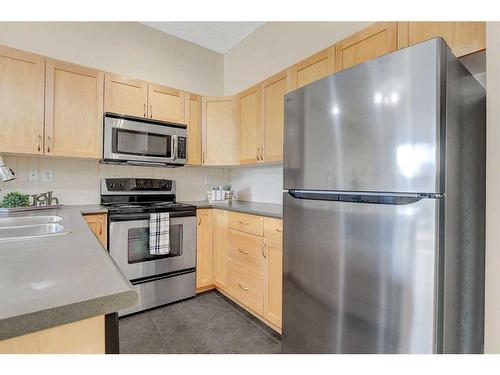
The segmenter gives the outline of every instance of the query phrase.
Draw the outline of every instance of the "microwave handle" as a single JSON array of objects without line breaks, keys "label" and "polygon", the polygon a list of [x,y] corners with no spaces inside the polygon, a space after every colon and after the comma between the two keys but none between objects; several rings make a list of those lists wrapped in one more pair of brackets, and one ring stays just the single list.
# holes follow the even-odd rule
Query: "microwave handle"
[{"label": "microwave handle", "polygon": [[176,160],[177,159],[178,149],[178,137],[177,135],[173,135],[172,138],[172,160]]}]

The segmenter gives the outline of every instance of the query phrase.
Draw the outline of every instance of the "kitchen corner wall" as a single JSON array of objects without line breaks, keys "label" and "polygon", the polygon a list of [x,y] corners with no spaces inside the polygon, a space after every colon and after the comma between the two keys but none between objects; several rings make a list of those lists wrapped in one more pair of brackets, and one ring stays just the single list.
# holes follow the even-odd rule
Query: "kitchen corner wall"
[{"label": "kitchen corner wall", "polygon": [[248,167],[235,167],[230,170],[229,180],[238,200],[282,204],[283,176],[283,167],[280,163],[279,165],[263,165]]},{"label": "kitchen corner wall", "polygon": [[[95,160],[84,160],[61,158],[20,157],[16,156],[4,156],[4,161],[9,168],[13,169],[16,175],[16,179],[8,182],[0,182],[0,198],[9,192],[16,191],[29,194],[50,191],[54,191],[54,196],[58,197],[60,202],[67,205],[90,204],[97,204],[100,200],[99,184],[101,178],[110,177],[149,177],[171,179],[176,180],[177,199],[181,201],[202,200],[206,199],[206,187],[217,185],[224,185],[229,183],[229,170],[220,168],[193,167],[189,166],[181,168],[155,168],[100,164]],[[30,183],[28,177],[32,168],[39,171],[38,182]],[[44,170],[53,170],[53,182],[42,182]]]}]

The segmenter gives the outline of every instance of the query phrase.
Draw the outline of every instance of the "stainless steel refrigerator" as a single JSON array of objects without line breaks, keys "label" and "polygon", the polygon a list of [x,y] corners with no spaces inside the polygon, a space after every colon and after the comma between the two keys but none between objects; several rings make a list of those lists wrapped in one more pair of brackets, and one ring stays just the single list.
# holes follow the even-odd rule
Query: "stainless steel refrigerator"
[{"label": "stainless steel refrigerator", "polygon": [[284,284],[282,349],[286,353],[479,353],[483,351],[485,198],[485,90],[455,57],[441,38],[427,41],[355,66],[289,93],[285,99],[284,175]]}]

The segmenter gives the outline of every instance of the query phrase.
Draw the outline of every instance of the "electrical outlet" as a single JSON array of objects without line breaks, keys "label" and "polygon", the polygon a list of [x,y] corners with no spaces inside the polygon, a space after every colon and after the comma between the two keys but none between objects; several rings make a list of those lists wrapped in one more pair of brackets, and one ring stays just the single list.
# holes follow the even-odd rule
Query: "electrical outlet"
[{"label": "electrical outlet", "polygon": [[39,180],[39,172],[37,169],[33,168],[29,171],[28,178],[28,182],[31,183],[37,183]]},{"label": "electrical outlet", "polygon": [[45,182],[53,182],[53,170],[51,169],[47,169],[43,171],[42,176],[42,181]]}]

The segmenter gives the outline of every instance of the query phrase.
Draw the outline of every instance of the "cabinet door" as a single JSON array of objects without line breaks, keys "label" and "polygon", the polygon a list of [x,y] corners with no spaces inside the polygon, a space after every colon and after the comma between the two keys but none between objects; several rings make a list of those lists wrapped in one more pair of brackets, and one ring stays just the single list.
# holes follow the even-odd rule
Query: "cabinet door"
[{"label": "cabinet door", "polygon": [[265,286],[264,301],[264,317],[281,329],[282,315],[282,283],[283,273],[282,268],[283,258],[281,241],[265,239],[265,248],[267,260],[267,274]]},{"label": "cabinet door", "polygon": [[227,266],[227,262],[228,240],[227,236],[228,232],[228,212],[224,210],[213,210],[214,228],[214,237],[213,241],[214,251],[214,282],[217,287],[226,290]]},{"label": "cabinet door", "polygon": [[107,248],[107,214],[87,214],[83,216],[90,228],[99,240],[104,248]]},{"label": "cabinet door", "polygon": [[43,154],[44,108],[44,71],[45,61],[43,57],[6,47],[0,46],[0,152]]},{"label": "cabinet door", "polygon": [[397,49],[397,22],[378,22],[354,34],[335,45],[335,71],[337,72],[350,67],[394,51]]},{"label": "cabinet door", "polygon": [[105,111],[126,115],[141,117],[147,117],[147,83],[139,80],[107,73],[105,76]]},{"label": "cabinet door", "polygon": [[237,134],[235,122],[235,99],[232,97],[202,97],[202,163],[205,165],[232,165],[237,164],[238,153],[237,152]]},{"label": "cabinet door", "polygon": [[201,155],[202,151],[201,130],[201,98],[199,95],[191,94],[187,94],[185,105],[185,117],[187,125],[187,163],[191,165],[201,165],[202,161]]},{"label": "cabinet door", "polygon": [[442,37],[457,57],[463,56],[486,49],[486,41],[485,22],[398,22],[398,40],[399,48],[403,48],[435,37]]},{"label": "cabinet door", "polygon": [[104,85],[104,74],[99,71],[54,60],[47,60],[46,65],[45,133],[45,152],[47,155],[92,158],[102,158],[103,91]]},{"label": "cabinet door", "polygon": [[262,83],[264,131],[263,154],[264,161],[274,161],[283,160],[283,140],[284,118],[284,96],[290,89],[291,85],[289,72],[284,71],[268,79]]},{"label": "cabinet door", "polygon": [[148,87],[149,118],[158,120],[185,124],[185,93],[179,90],[153,84],[149,84]]},{"label": "cabinet door", "polygon": [[334,51],[333,47],[330,47],[296,64],[292,68],[292,88],[296,89],[334,73]]},{"label": "cabinet door", "polygon": [[261,161],[261,139],[260,141],[262,124],[261,111],[261,89],[260,85],[256,85],[238,95],[238,113],[239,135],[239,158],[240,164],[252,164]]},{"label": "cabinet door", "polygon": [[196,289],[207,287],[213,284],[213,230],[212,209],[199,209],[197,212],[197,255],[196,278]]}]

